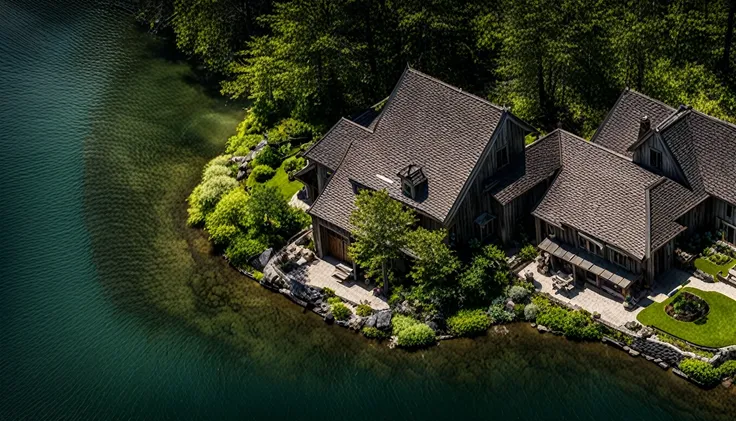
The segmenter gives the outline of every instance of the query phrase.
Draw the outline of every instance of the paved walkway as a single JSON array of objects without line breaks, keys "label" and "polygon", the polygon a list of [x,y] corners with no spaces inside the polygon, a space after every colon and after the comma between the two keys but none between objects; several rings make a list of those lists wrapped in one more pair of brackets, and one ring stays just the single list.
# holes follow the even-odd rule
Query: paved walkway
[{"label": "paved walkway", "polygon": [[536,262],[532,262],[520,271],[519,275],[523,277],[528,270],[534,274],[535,285],[539,291],[546,293],[568,304],[582,308],[592,313],[596,311],[601,314],[601,319],[618,326],[622,326],[629,321],[636,321],[636,315],[653,302],[662,302],[672,295],[684,285],[705,291],[713,291],[721,293],[736,300],[736,288],[722,282],[711,283],[705,282],[681,270],[673,269],[662,275],[652,290],[643,298],[639,302],[637,307],[632,310],[628,310],[623,307],[622,300],[590,286],[583,288],[577,285],[572,292],[562,292],[553,288],[552,278],[538,273],[536,269]]},{"label": "paved walkway", "polygon": [[335,291],[336,295],[341,298],[355,303],[368,302],[374,310],[381,310],[389,308],[388,303],[380,297],[373,296],[372,289],[360,282],[356,282],[351,279],[340,283],[336,278],[332,276],[336,269],[335,264],[339,263],[335,260],[328,257],[324,259],[315,259],[306,269],[307,284],[313,286],[320,288],[329,288]]},{"label": "paved walkway", "polygon": [[308,211],[311,205],[306,197],[306,193],[304,189],[301,189],[290,198],[289,204],[290,206],[307,211]]},{"label": "paved walkway", "polygon": [[552,278],[541,274],[536,270],[537,262],[532,262],[520,271],[519,275],[523,276],[527,271],[531,271],[534,275],[536,289],[550,295],[572,306],[577,306],[590,312],[590,313],[597,312],[601,314],[601,319],[616,326],[622,326],[629,321],[636,321],[636,316],[642,309],[641,305],[632,310],[628,310],[623,307],[623,301],[599,290],[586,286],[584,289],[577,285],[573,291],[567,292],[562,292],[553,288],[553,283]]}]

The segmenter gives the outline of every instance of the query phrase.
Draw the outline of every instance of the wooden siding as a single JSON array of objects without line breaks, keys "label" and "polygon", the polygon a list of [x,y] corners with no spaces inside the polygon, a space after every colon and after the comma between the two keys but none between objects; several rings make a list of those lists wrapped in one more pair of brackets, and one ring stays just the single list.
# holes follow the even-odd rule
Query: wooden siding
[{"label": "wooden siding", "polygon": [[655,280],[662,274],[666,272],[674,266],[674,239],[668,242],[658,249],[654,251],[646,266],[647,273],[646,274],[646,279],[650,280]]},{"label": "wooden siding", "polygon": [[503,243],[507,243],[513,239],[518,234],[520,230],[524,230],[530,238],[534,235],[535,231],[534,219],[530,213],[537,206],[544,196],[548,188],[551,181],[551,177],[537,184],[537,185],[519,197],[510,202],[501,210],[498,222],[500,230],[500,237]]},{"label": "wooden siding", "polygon": [[473,238],[480,238],[480,231],[478,225],[474,222],[476,218],[485,212],[496,216],[496,220],[490,222],[493,226],[487,228],[499,236],[501,228],[501,214],[503,210],[500,205],[484,188],[488,180],[495,175],[499,169],[496,165],[496,152],[505,146],[509,148],[509,165],[524,165],[524,138],[527,131],[506,118],[494,134],[491,140],[492,144],[485,156],[481,158],[477,173],[461,202],[452,220],[446,223],[454,237],[456,242],[464,243]]},{"label": "wooden siding", "polygon": [[315,250],[318,257],[323,258],[328,252],[328,240],[324,230],[328,230],[345,239],[349,244],[350,234],[346,231],[329,222],[315,216],[312,216],[312,224],[315,246]]},{"label": "wooden siding", "polygon": [[332,171],[323,165],[315,162],[317,171],[317,196],[321,194],[324,190],[331,175]]},{"label": "wooden siding", "polygon": [[[729,203],[714,197],[712,197],[712,207],[714,216],[718,219],[726,222],[736,227],[736,204]],[[727,208],[730,204],[731,208],[731,215],[729,218],[727,215]]]},{"label": "wooden siding", "polygon": [[704,231],[708,231],[718,228],[714,216],[714,198],[708,198],[693,208],[677,219],[677,222],[686,227],[688,229],[680,235],[689,236]]},{"label": "wooden siding", "polygon": [[[634,151],[633,161],[651,171],[665,176],[669,178],[682,183],[684,180],[681,171],[677,165],[676,161],[670,153],[668,148],[664,144],[658,134],[651,136]],[[651,149],[655,149],[661,153],[662,157],[662,169],[657,169],[650,166],[650,155]]]}]

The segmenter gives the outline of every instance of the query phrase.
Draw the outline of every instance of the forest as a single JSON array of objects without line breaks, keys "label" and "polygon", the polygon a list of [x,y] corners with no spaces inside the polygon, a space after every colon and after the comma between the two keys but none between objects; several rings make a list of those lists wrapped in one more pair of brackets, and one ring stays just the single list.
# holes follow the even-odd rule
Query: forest
[{"label": "forest", "polygon": [[138,17],[151,31],[174,36],[177,47],[213,80],[219,82],[222,94],[234,99],[248,99],[252,105],[247,119],[265,129],[288,117],[305,122],[324,131],[342,116],[351,116],[386,98],[407,65],[509,108],[544,132],[560,126],[589,138],[626,86],[673,105],[687,104],[712,115],[733,121],[736,108],[736,78],[734,74],[733,32],[736,0],[653,0],[645,1],[623,0],[285,0],[138,0]]}]

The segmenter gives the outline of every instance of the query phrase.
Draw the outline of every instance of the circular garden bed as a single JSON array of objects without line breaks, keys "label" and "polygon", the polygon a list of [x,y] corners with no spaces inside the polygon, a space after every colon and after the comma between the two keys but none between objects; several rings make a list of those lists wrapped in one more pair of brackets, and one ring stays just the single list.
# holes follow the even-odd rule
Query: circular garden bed
[{"label": "circular garden bed", "polygon": [[707,315],[710,309],[708,303],[700,297],[694,294],[687,292],[683,292],[678,295],[666,306],[665,311],[669,316],[679,321],[690,322],[698,320],[704,316]]}]

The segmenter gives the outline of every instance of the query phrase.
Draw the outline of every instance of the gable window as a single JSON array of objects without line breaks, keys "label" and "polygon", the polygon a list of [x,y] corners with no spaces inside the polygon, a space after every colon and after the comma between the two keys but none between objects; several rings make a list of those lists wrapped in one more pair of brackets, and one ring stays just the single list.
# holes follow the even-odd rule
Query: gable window
[{"label": "gable window", "polygon": [[650,166],[653,168],[662,170],[662,153],[654,148],[650,148]]},{"label": "gable window", "polygon": [[497,169],[499,169],[505,166],[509,163],[508,148],[509,147],[505,146],[500,149],[496,151],[496,165]]},{"label": "gable window", "polygon": [[726,216],[729,218],[733,218],[734,208],[732,205],[728,204],[726,204]]},{"label": "gable window", "polygon": [[578,237],[580,247],[585,249],[591,253],[603,257],[603,249],[602,244],[583,234],[579,232]]},{"label": "gable window", "polygon": [[411,164],[399,171],[397,175],[401,180],[401,189],[403,195],[412,199],[420,201],[424,197],[426,197],[427,187],[427,178],[421,166]]},{"label": "gable window", "polygon": [[404,195],[410,197],[414,197],[413,188],[413,186],[407,181],[403,181],[402,184],[402,191]]}]

